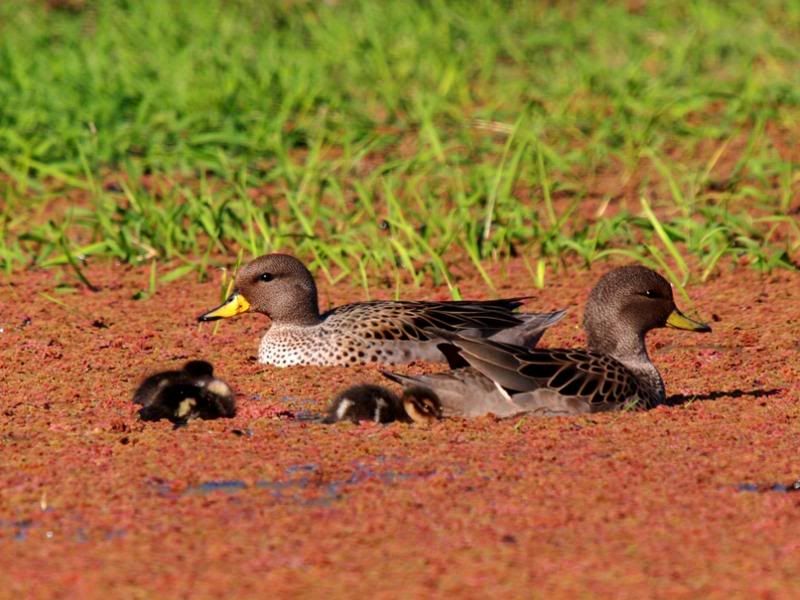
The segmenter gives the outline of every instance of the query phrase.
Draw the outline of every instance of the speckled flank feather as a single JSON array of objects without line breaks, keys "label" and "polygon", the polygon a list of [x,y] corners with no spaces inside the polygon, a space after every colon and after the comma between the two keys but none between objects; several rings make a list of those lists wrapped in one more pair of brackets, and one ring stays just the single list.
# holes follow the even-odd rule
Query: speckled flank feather
[{"label": "speckled flank feather", "polygon": [[448,341],[442,345],[453,367],[470,366],[445,373],[414,376],[384,373],[387,377],[403,385],[421,385],[430,387],[440,398],[445,415],[477,416],[490,413],[503,417],[521,413],[556,415],[603,411],[629,407],[650,408],[665,401],[665,390],[661,376],[647,355],[644,338],[648,330],[677,322],[695,331],[711,331],[707,326],[688,320],[676,309],[668,282],[651,270],[640,267],[624,267],[613,271],[600,280],[590,296],[584,323],[592,349],[533,349],[436,330],[435,334]]},{"label": "speckled flank feather", "polygon": [[[430,332],[434,329],[446,324],[453,328],[459,327],[476,334],[487,331],[489,323],[494,326],[504,322],[517,322],[515,328],[526,341],[536,343],[545,329],[563,317],[563,311],[541,314],[520,314],[524,319],[521,323],[516,315],[494,305],[485,306],[473,303],[372,302],[342,306],[323,315],[320,323],[313,325],[288,325],[274,323],[262,338],[258,354],[260,362],[284,367],[294,365],[334,365],[343,366],[373,362],[388,364],[402,364],[418,360],[441,361],[443,356],[437,345],[443,340]],[[507,338],[510,331],[500,331]]]},{"label": "speckled flank feather", "polygon": [[563,311],[539,314],[516,312],[526,298],[515,298],[480,301],[427,302],[421,301],[377,301],[351,304],[335,308],[324,314],[319,314],[316,284],[303,264],[289,255],[273,254],[258,258],[247,265],[237,274],[234,293],[224,305],[201,316],[201,321],[230,317],[245,311],[260,312],[272,318],[272,324],[261,340],[258,356],[260,362],[283,367],[294,365],[349,365],[374,362],[389,364],[401,364],[418,360],[441,361],[445,358],[436,346],[441,340],[430,332],[434,329],[462,333],[477,337],[496,337],[502,341],[534,346],[545,330],[563,317]]}]

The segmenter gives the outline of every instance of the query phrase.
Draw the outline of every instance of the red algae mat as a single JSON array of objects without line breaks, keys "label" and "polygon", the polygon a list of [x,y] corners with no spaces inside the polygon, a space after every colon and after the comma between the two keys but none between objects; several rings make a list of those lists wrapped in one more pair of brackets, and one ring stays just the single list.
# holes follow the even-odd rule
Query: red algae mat
[{"label": "red algae mat", "polygon": [[[662,372],[674,405],[650,411],[556,418],[446,420],[427,428],[402,424],[323,426],[297,417],[322,409],[334,392],[357,381],[381,383],[378,367],[277,369],[255,363],[256,347],[268,319],[248,314],[220,325],[195,323],[195,316],[219,303],[220,283],[185,281],[163,286],[150,299],[134,300],[134,292],[147,286],[149,270],[105,265],[86,270],[99,292],[54,293],[55,272],[19,272],[0,285],[0,598],[343,597],[503,596],[508,597],[796,597],[800,572],[800,492],[786,491],[800,476],[800,273],[762,274],[733,266],[714,280],[687,289],[694,305],[678,297],[682,309],[710,321],[715,331],[707,336],[662,329],[648,336],[652,358]],[[177,367],[190,358],[207,358],[236,391],[239,413],[231,420],[195,421],[175,431],[168,422],[140,423],[130,397],[141,378],[155,370]],[[581,309],[591,286],[609,266],[561,274],[528,303],[528,310],[570,307],[568,317],[544,336],[544,346],[582,346]],[[527,272],[519,260],[494,273],[498,295],[531,294]],[[321,284],[323,305],[364,299],[360,290]],[[459,282],[465,297],[488,297],[478,280]],[[445,298],[445,289],[409,292],[409,297]],[[437,365],[411,365],[411,371],[438,369]]]}]

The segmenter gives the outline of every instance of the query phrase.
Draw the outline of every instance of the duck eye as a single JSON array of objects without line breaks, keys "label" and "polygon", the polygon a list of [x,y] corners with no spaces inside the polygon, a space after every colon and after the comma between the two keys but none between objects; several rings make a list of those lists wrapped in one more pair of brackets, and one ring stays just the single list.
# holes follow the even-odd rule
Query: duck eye
[{"label": "duck eye", "polygon": [[657,298],[660,296],[659,295],[656,290],[651,289],[649,289],[644,292],[641,294],[648,298]]},{"label": "duck eye", "polygon": [[273,280],[274,278],[273,274],[267,272],[260,275],[259,278],[260,281],[269,282]]}]

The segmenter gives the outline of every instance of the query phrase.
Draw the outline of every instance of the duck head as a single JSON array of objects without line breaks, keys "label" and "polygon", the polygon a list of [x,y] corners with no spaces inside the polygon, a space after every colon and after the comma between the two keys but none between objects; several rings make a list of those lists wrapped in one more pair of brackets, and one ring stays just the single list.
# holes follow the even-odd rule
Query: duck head
[{"label": "duck head", "polygon": [[209,321],[236,316],[245,312],[255,312],[267,315],[275,322],[290,324],[306,325],[315,323],[319,320],[318,297],[315,281],[306,267],[294,257],[283,254],[270,254],[258,258],[244,266],[236,275],[233,291],[224,303],[198,317],[199,322]]},{"label": "duck head", "polygon": [[643,346],[646,333],[655,328],[668,327],[697,332],[710,332],[711,328],[706,324],[688,317],[679,310],[674,301],[672,287],[666,279],[651,269],[636,265],[617,268],[602,277],[590,294],[584,316],[584,328],[587,334],[589,346],[592,350],[612,355],[628,354],[638,352]]}]

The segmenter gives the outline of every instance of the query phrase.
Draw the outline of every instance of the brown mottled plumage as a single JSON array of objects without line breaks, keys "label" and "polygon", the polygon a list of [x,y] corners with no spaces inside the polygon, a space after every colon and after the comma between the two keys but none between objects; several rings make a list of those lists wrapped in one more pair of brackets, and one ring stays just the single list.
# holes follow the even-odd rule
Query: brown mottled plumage
[{"label": "brown mottled plumage", "polygon": [[436,394],[429,388],[415,385],[404,389],[401,398],[402,405],[405,413],[411,421],[420,424],[429,424],[443,417],[441,402]]},{"label": "brown mottled plumage", "polygon": [[648,408],[662,403],[665,398],[664,384],[658,371],[649,358],[644,341],[646,333],[652,329],[667,326],[701,332],[710,332],[710,327],[687,318],[675,306],[670,283],[653,271],[639,265],[614,269],[600,280],[591,293],[584,316],[584,327],[588,335],[589,349],[533,349],[441,331],[435,332],[447,341],[442,350],[454,359],[451,366],[470,365],[444,373],[415,376],[383,373],[389,378],[403,385],[418,385],[430,387],[441,401],[444,415],[477,416],[490,413],[503,417],[523,413],[558,415],[601,411],[632,407]]},{"label": "brown mottled plumage", "polygon": [[336,396],[332,401],[322,422],[329,424],[344,421],[356,423],[363,421],[371,421],[377,423],[387,423],[399,420],[404,420],[405,414],[399,398],[387,388],[381,386],[369,384],[360,384],[348,388]]},{"label": "brown mottled plumage", "polygon": [[423,301],[377,301],[348,304],[320,314],[316,287],[313,277],[301,262],[289,255],[271,254],[256,259],[241,269],[235,280],[235,291],[223,305],[199,317],[200,322],[230,317],[245,312],[258,312],[269,316],[273,322],[260,343],[259,362],[279,366],[302,365],[349,365],[373,362],[397,364],[420,360],[443,361],[444,357],[436,346],[442,340],[432,333],[434,329],[460,333],[533,347],[546,329],[563,317],[563,311],[540,314],[514,312],[526,298],[515,298],[480,301],[427,302]]}]

